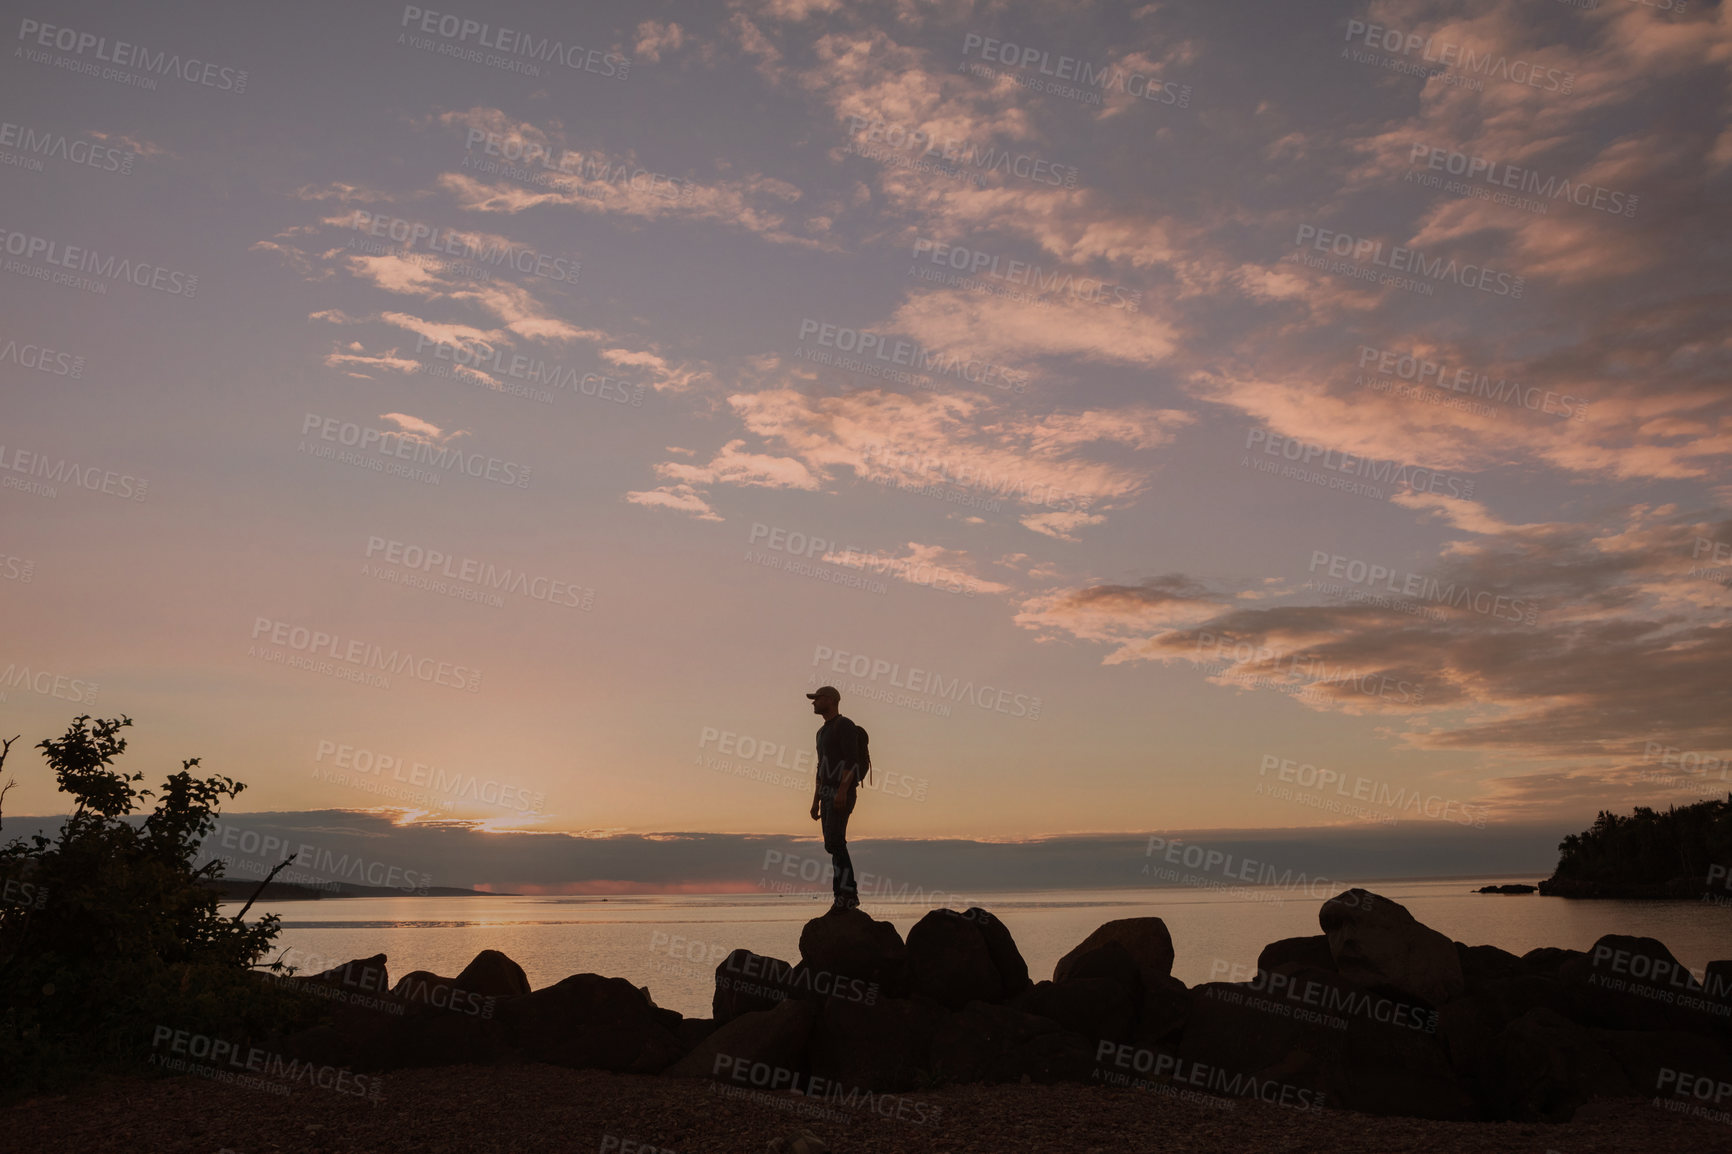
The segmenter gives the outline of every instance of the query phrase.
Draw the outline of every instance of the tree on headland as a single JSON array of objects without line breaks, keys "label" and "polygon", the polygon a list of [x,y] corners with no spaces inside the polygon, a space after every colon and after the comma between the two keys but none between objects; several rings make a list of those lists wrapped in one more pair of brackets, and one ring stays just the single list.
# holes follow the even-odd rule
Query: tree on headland
[{"label": "tree on headland", "polygon": [[[220,895],[205,883],[221,876],[222,863],[193,864],[224,800],[236,797],[246,786],[225,776],[195,777],[199,758],[187,760],[154,791],[137,788],[143,773],[126,774],[112,764],[127,748],[120,731],[132,724],[128,717],[93,720],[86,714],[75,719],[62,737],[37,744],[73,808],[54,838],[38,833],[0,847],[0,1081],[13,1086],[52,1067],[80,1067],[137,1054],[140,1032],[163,1020],[186,1026],[261,1026],[283,1007],[249,971],[265,955],[279,931],[278,915],[266,914],[251,922],[219,912]],[[134,816],[144,798],[155,805],[140,821]],[[11,744],[0,750],[0,769]]]},{"label": "tree on headland", "polygon": [[1559,845],[1560,857],[1553,876],[1541,885],[1541,892],[1573,896],[1640,897],[1696,897],[1704,890],[1712,867],[1732,865],[1732,793],[1724,800],[1709,800],[1660,812],[1640,805],[1628,816],[1601,811],[1591,827],[1582,833],[1567,835]]}]

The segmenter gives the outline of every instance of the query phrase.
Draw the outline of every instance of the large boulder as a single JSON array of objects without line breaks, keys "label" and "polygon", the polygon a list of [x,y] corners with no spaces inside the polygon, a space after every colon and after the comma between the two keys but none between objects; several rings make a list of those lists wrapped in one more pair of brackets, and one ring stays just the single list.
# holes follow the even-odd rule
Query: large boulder
[{"label": "large boulder", "polygon": [[1273,971],[1284,965],[1302,965],[1319,969],[1334,969],[1334,962],[1326,934],[1282,939],[1265,946],[1258,957],[1257,969],[1266,972]]},{"label": "large boulder", "polygon": [[1084,956],[1109,943],[1116,943],[1126,951],[1137,966],[1144,988],[1152,988],[1163,979],[1171,976],[1174,953],[1171,937],[1163,920],[1156,916],[1115,920],[1102,925],[1058,961],[1054,969],[1054,981],[1064,981]]},{"label": "large boulder", "polygon": [[458,990],[454,978],[441,976],[430,971],[416,970],[403,975],[392,989],[391,994],[407,1013],[413,1015],[449,1011],[454,1008],[467,1009],[472,998],[478,1005],[484,1001],[481,996]]},{"label": "large boulder", "polygon": [[1072,1032],[1042,1033],[1018,1046],[1003,1057],[996,1066],[997,1081],[1048,1084],[1060,1082],[1088,1083],[1099,1067],[1099,1040]]},{"label": "large boulder", "polygon": [[381,953],[367,958],[353,960],[315,975],[297,978],[296,981],[343,992],[347,994],[382,995],[390,989],[387,966],[387,954]]},{"label": "large boulder", "polygon": [[984,935],[974,921],[951,909],[934,909],[910,929],[906,941],[910,987],[913,994],[930,998],[953,1010],[962,1009],[970,1000],[997,1001],[1003,997],[1003,987]]},{"label": "large boulder", "polygon": [[1704,995],[1702,984],[1657,939],[1614,934],[1602,936],[1587,954],[1570,959],[1558,968],[1558,979],[1571,998],[1571,1017],[1581,1024],[1609,1029],[1653,1031],[1679,1030],[1721,1035],[1727,1028],[1727,1018],[1703,1011],[1714,1006]]},{"label": "large boulder", "polygon": [[1677,1031],[1633,1031],[1596,1029],[1591,1031],[1594,1038],[1616,1060],[1637,1093],[1647,1096],[1669,1096],[1678,1086],[1680,1073],[1692,1080],[1688,1085],[1713,1086],[1723,1106],[1732,1096],[1732,1090],[1720,1091],[1721,1087],[1732,1086],[1732,1053],[1715,1041],[1697,1034]]},{"label": "large boulder", "polygon": [[1621,1066],[1589,1030],[1548,1009],[1538,1007],[1510,1024],[1499,1038],[1499,1072],[1495,1081],[1498,1117],[1516,1121],[1567,1122],[1584,1103],[1596,1097],[1624,1097],[1641,1093]]},{"label": "large boulder", "polygon": [[1012,1060],[1010,1054],[1041,1035],[1059,1033],[1060,1027],[1055,1021],[1008,1006],[977,1001],[968,1004],[961,1012],[949,1015],[938,1024],[931,1046],[929,1065],[935,1077],[943,1082],[973,1082],[1015,1080],[1010,1068],[1016,1067],[1019,1073],[1023,1064]]},{"label": "large boulder", "polygon": [[714,1033],[719,1024],[712,1018],[696,1019],[682,1017],[674,1031],[683,1051],[688,1053]]},{"label": "large boulder", "polygon": [[1088,951],[1071,956],[1063,976],[1055,979],[1055,984],[1065,984],[1078,981],[1096,979],[1111,981],[1119,985],[1134,1002],[1140,999],[1144,985],[1142,973],[1137,961],[1123,945],[1115,941],[1108,941]]},{"label": "large boulder", "polygon": [[1633,984],[1640,983],[1662,989],[1700,991],[1700,983],[1660,940],[1649,937],[1614,934],[1600,936],[1590,951],[1560,967],[1559,977],[1568,979],[1573,971],[1596,974],[1600,985]]},{"label": "large boulder", "polygon": [[1325,1067],[1334,1105],[1367,1113],[1462,1121],[1480,1118],[1473,1079],[1457,1073],[1450,1054],[1438,1036],[1439,1015],[1430,1008],[1364,990],[1342,1011],[1346,1021],[1341,1048]]},{"label": "large boulder", "polygon": [[323,1023],[289,1034],[278,1047],[286,1056],[320,1064],[338,1065],[363,1070],[381,1069],[393,1063],[394,1048],[390,1039],[391,1031],[407,1009],[390,995],[385,953],[354,960],[318,974],[287,979],[284,986],[318,998],[328,1006]]},{"label": "large boulder", "polygon": [[445,1013],[488,1019],[493,1019],[495,1004],[504,998],[519,997],[531,993],[530,985],[522,968],[506,955],[496,950],[482,950],[456,978],[444,977],[429,971],[412,971],[402,977],[392,989],[392,996],[409,1016]]},{"label": "large boulder", "polygon": [[1484,982],[1469,995],[1480,1009],[1489,1016],[1499,1033],[1512,1022],[1533,1010],[1544,1008],[1571,1018],[1576,1013],[1575,1000],[1563,984],[1549,977],[1529,973],[1518,977]]},{"label": "large boulder", "polygon": [[[1270,990],[1266,981],[1247,983],[1205,983],[1192,988],[1188,1021],[1178,1044],[1181,1058],[1225,1071],[1225,1077],[1267,1077],[1272,1071],[1321,1070],[1321,1064],[1334,1058],[1343,1045],[1343,1030],[1336,1029],[1332,1021],[1296,1020],[1288,1000]],[[1297,982],[1303,983],[1334,975],[1298,968]],[[1303,1085],[1314,1092],[1328,1089],[1319,1074]]]},{"label": "large boulder", "polygon": [[1466,990],[1470,992],[1480,989],[1488,983],[1518,978],[1530,972],[1522,959],[1514,954],[1491,945],[1468,946],[1456,941],[1455,946]]},{"label": "large boulder", "polygon": [[635,1073],[656,1073],[682,1056],[683,1048],[673,1026],[679,1016],[656,1006],[645,991],[626,980],[581,973],[527,995],[501,1001],[496,1010],[511,1044],[528,1058],[557,1065]]},{"label": "large boulder", "polygon": [[500,951],[488,949],[479,952],[454,981],[458,988],[487,997],[509,997],[525,995],[531,993],[531,986],[522,967]]},{"label": "large boulder", "polygon": [[1164,983],[1143,991],[1133,1039],[1141,1046],[1153,1047],[1168,1043],[1176,1043],[1188,1023],[1192,1001],[1192,993],[1180,979],[1168,978]]},{"label": "large boulder", "polygon": [[1722,1030],[1732,1033],[1732,960],[1717,960],[1706,963],[1700,996],[1683,1004],[1707,1018],[1719,1022]]},{"label": "large boulder", "polygon": [[1436,1006],[1447,1002],[1465,992],[1465,983],[1454,941],[1417,921],[1404,906],[1363,889],[1353,888],[1323,903],[1318,920],[1328,939],[1335,969],[1343,976],[1367,986],[1383,986],[1407,993]]},{"label": "large boulder", "polygon": [[1707,963],[1703,983],[1705,996],[1717,1002],[1732,1003],[1732,960],[1715,960]]},{"label": "large boulder", "polygon": [[1483,1113],[1493,1112],[1486,1109],[1492,1081],[1497,1075],[1497,1038],[1508,1022],[1503,1021],[1477,996],[1469,994],[1445,1004],[1438,1011],[1437,1038],[1454,1072],[1472,1091],[1481,1104]]},{"label": "large boulder", "polygon": [[979,907],[971,907],[963,914],[975,922],[985,939],[989,953],[997,970],[1004,998],[1013,997],[1028,989],[1032,984],[1026,963],[1009,930],[1002,921],[988,911]]},{"label": "large boulder", "polygon": [[709,1033],[687,1054],[664,1071],[671,1076],[713,1078],[724,1081],[737,1081],[740,1074],[749,1085],[751,1069],[756,1066],[772,1071],[785,1071],[791,1076],[774,1079],[783,1087],[793,1085],[791,1078],[806,1073],[809,1042],[820,1013],[820,1004],[808,1000],[786,999],[772,1009],[743,1013]]},{"label": "large boulder", "polygon": [[1587,956],[1581,951],[1552,947],[1538,947],[1522,955],[1521,962],[1528,972],[1536,975],[1555,978],[1562,967],[1572,959]]},{"label": "large boulder", "polygon": [[858,908],[833,911],[808,921],[802,931],[799,947],[803,965],[813,974],[815,989],[818,975],[827,975],[823,983],[833,985],[836,978],[852,978],[877,985],[882,996],[901,996],[907,989],[907,949],[900,935],[891,923],[874,919]]},{"label": "large boulder", "polygon": [[744,948],[737,948],[716,966],[712,1007],[713,1019],[717,1025],[723,1025],[746,1013],[772,1009],[792,994],[790,980],[795,967],[780,959],[757,954]]},{"label": "large boulder", "polygon": [[1056,1021],[1064,1030],[1094,1040],[1128,1041],[1133,1034],[1139,1005],[1136,994],[1117,981],[1098,977],[1086,977],[1057,982],[1039,982],[1011,1003],[1024,1012]]},{"label": "large boulder", "polygon": [[871,1004],[886,996],[883,986],[878,981],[869,981],[865,978],[813,967],[803,961],[795,966],[786,979],[789,996],[816,1001],[835,999]]},{"label": "large boulder", "polygon": [[1359,983],[1333,971],[1289,962],[1246,983],[1208,983],[1191,990],[1190,1016],[1178,1045],[1182,1058],[1219,1071],[1224,1079],[1268,1079],[1362,1112],[1466,1120],[1478,1116],[1474,1101],[1436,1036],[1436,1017],[1432,1008],[1409,997]]},{"label": "large boulder", "polygon": [[[472,995],[474,1002],[460,996],[452,1010],[408,1013],[389,1024],[361,1053],[370,1067],[388,1069],[456,1065],[483,1065],[509,1062],[518,1057],[503,1023],[493,1016],[494,1000]],[[470,992],[458,990],[461,996]]]},{"label": "large boulder", "polygon": [[940,1005],[927,999],[882,999],[871,1005],[839,998],[824,1000],[809,1050],[810,1075],[827,1079],[846,1093],[850,1090],[901,1091],[915,1088],[930,1081],[930,1051],[933,1038],[946,1013]]}]

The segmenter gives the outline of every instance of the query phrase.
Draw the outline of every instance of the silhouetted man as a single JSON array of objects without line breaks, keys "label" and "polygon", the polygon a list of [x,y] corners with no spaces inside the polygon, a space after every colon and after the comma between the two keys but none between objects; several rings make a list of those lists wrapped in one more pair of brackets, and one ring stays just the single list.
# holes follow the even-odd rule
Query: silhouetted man
[{"label": "silhouetted man", "polygon": [[820,821],[825,849],[832,855],[834,900],[830,912],[859,907],[858,888],[846,842],[847,821],[856,801],[857,786],[864,770],[863,731],[849,719],[839,714],[839,691],[831,686],[823,686],[806,696],[812,701],[813,711],[826,719],[817,733],[817,761],[815,787],[810,816]]}]

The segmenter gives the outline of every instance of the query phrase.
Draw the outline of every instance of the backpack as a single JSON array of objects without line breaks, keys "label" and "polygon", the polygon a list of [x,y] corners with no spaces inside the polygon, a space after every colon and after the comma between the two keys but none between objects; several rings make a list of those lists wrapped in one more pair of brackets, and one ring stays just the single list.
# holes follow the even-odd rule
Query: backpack
[{"label": "backpack", "polygon": [[858,735],[858,749],[862,767],[859,783],[864,784],[869,777],[871,769],[871,760],[869,750],[869,736],[865,728],[855,724]]}]

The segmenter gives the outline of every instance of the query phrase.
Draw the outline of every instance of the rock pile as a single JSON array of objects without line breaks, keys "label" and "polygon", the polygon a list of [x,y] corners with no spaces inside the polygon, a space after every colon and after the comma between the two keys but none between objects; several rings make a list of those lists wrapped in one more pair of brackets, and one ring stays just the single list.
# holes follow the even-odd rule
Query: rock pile
[{"label": "rock pile", "polygon": [[447,1064],[536,1062],[682,1077],[722,1078],[759,1088],[840,1087],[886,1095],[950,1082],[1069,1081],[1176,1087],[1306,1107],[1328,1106],[1437,1119],[1563,1121],[1595,1097],[1665,1097],[1680,1085],[1732,1086],[1732,961],[1713,962],[1699,983],[1658,940],[1607,934],[1588,952],[1541,948],[1519,957],[1492,946],[1466,946],[1416,921],[1404,907],[1361,888],[1323,903],[1317,936],[1278,940],[1264,949],[1251,980],[1188,986],[1172,977],[1173,942],[1161,918],[1131,918],[1105,923],[1059,960],[1051,979],[1035,982],[1004,923],[983,909],[931,911],[907,935],[857,909],[818,917],[804,927],[797,964],[737,949],[717,966],[711,1019],[685,1019],[624,979],[582,973],[533,991],[520,967],[497,951],[485,951],[453,979],[417,970],[388,987],[383,954],[294,982],[333,1001],[330,1023],[278,1041],[282,1053],[363,1070]]}]

